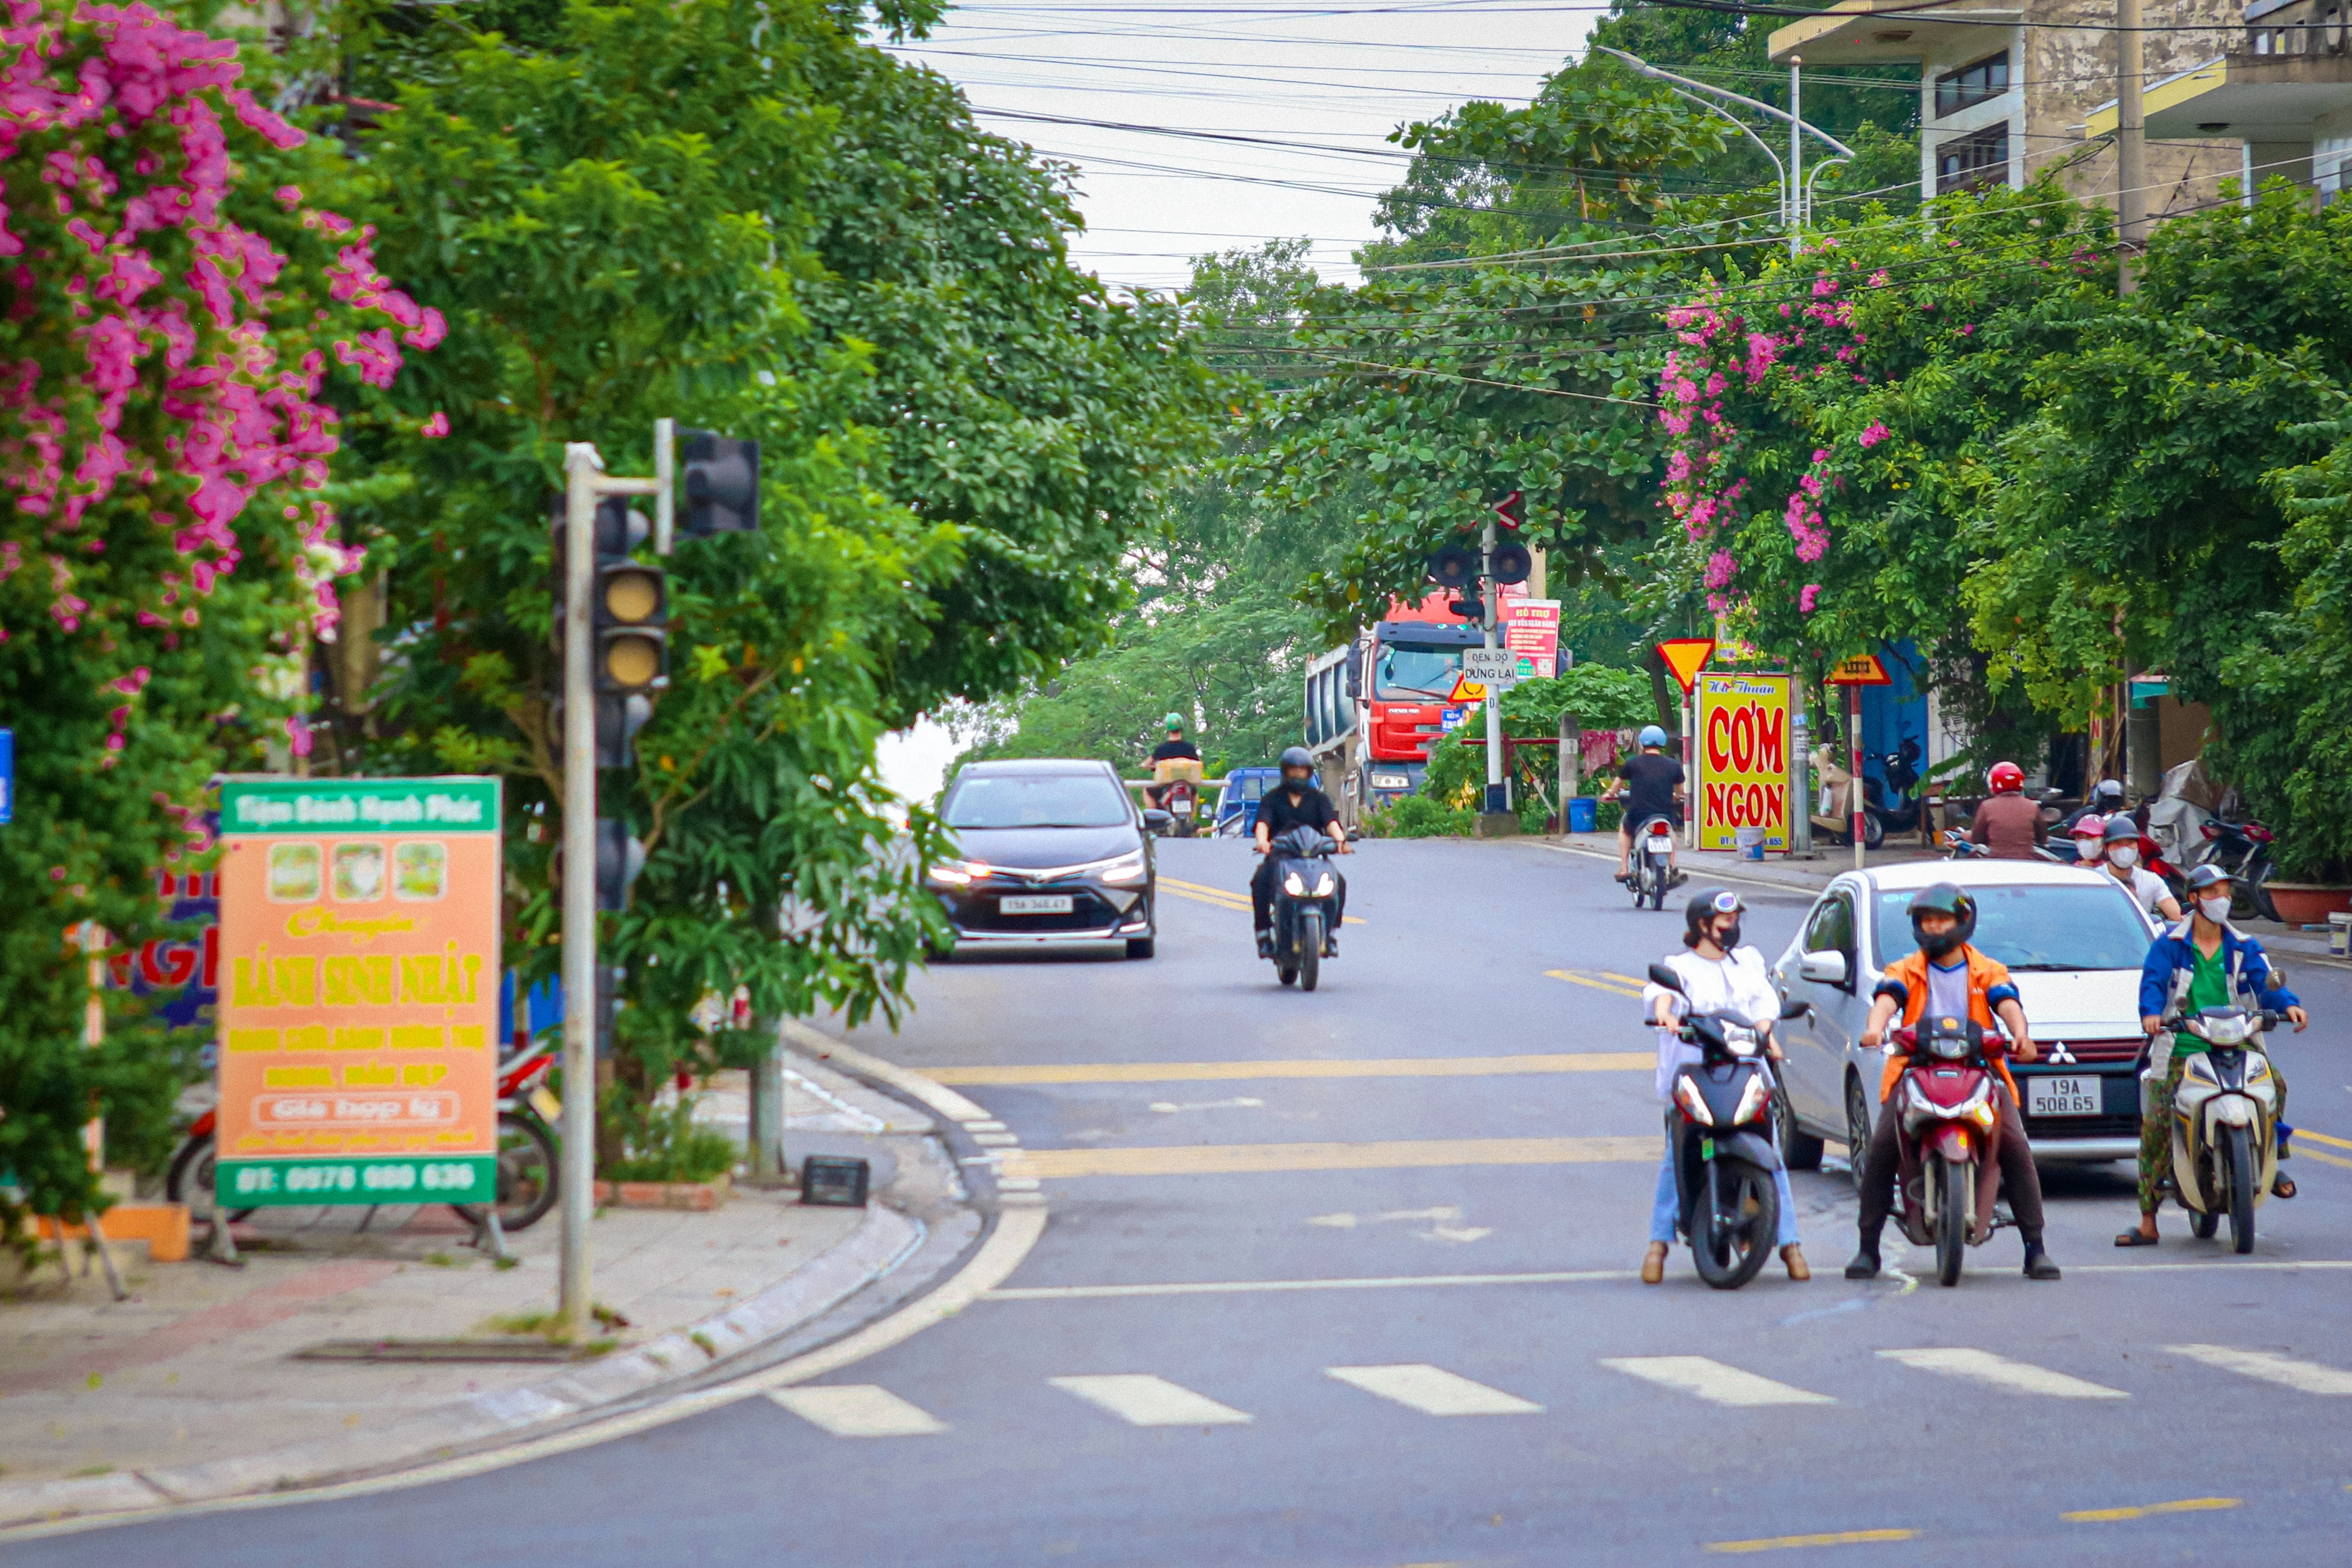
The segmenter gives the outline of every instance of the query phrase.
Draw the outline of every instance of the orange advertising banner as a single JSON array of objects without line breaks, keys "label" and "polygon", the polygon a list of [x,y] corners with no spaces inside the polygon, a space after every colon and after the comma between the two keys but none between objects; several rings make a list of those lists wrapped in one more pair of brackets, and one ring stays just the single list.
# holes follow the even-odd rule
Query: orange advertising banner
[{"label": "orange advertising banner", "polygon": [[221,817],[217,1196],[224,1207],[308,1204],[488,1201],[495,1197],[497,1020],[500,959],[499,781],[478,778],[302,779],[271,777],[225,781]]}]

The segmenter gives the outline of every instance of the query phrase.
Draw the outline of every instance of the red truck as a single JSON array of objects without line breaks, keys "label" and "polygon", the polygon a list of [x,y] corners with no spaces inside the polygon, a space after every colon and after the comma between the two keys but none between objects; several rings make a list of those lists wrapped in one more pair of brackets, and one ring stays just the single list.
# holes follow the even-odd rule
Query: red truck
[{"label": "red truck", "polygon": [[1352,829],[1363,812],[1422,787],[1431,740],[1461,719],[1461,709],[1450,700],[1465,649],[1484,645],[1479,622],[1451,612],[1451,594],[1440,591],[1416,603],[1392,600],[1385,618],[1347,643],[1311,659],[1305,678],[1306,745],[1317,760],[1320,783]]}]

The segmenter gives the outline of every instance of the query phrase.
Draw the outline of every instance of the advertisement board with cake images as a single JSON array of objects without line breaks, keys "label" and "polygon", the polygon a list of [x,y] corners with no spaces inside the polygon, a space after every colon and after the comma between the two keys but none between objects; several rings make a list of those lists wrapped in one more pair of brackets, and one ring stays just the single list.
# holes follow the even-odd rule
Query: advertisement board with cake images
[{"label": "advertisement board with cake images", "polygon": [[219,902],[218,1194],[225,1204],[238,1206],[484,1202],[494,1197],[498,1123],[496,1073],[500,940],[499,781],[490,778],[299,779],[236,777],[222,783]]}]

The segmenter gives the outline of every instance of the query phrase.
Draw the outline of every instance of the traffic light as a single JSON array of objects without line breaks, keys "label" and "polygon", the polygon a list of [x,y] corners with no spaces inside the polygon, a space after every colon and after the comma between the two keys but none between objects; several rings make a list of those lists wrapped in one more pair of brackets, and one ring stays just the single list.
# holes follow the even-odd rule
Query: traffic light
[{"label": "traffic light", "polygon": [[1493,580],[1499,585],[1511,585],[1525,582],[1531,574],[1533,557],[1528,548],[1515,540],[1507,540],[1498,543],[1489,553],[1488,566]]},{"label": "traffic light", "polygon": [[[593,525],[591,671],[595,694],[595,747],[597,767],[623,767],[630,763],[632,738],[652,717],[652,695],[667,683],[667,579],[663,568],[636,561],[629,553],[646,540],[651,525],[621,497],[598,501]],[[551,737],[560,749],[564,714],[562,701],[565,604],[566,513],[562,497],[553,500],[551,580],[553,607],[550,723]]]},{"label": "traffic light", "polygon": [[689,537],[705,538],[722,532],[754,532],[759,527],[759,443],[725,437],[709,431],[689,429],[679,433],[685,437],[684,480],[688,505],[685,530]]},{"label": "traffic light", "polygon": [[1468,549],[1457,545],[1443,548],[1427,559],[1427,574],[1441,587],[1453,590],[1465,590],[1479,577],[1479,564],[1476,555]]},{"label": "traffic light", "polygon": [[[643,695],[599,695],[593,699],[595,715],[595,765],[600,768],[624,768],[632,764],[634,737],[651,719],[653,709],[652,698]],[[551,700],[549,715],[551,746],[561,754],[565,717],[565,703],[560,695]]]},{"label": "traffic light", "polygon": [[619,912],[626,906],[630,887],[644,868],[646,854],[643,843],[629,833],[627,824],[618,819],[598,818],[595,822],[596,867],[596,905],[602,911]]}]

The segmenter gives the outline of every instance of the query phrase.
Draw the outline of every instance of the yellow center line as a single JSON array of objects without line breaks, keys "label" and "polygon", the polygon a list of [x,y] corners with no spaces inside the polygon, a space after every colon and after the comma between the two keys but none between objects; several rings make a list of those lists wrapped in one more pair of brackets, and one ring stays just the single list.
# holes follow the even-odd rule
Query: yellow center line
[{"label": "yellow center line", "polygon": [[1916,1530],[1897,1528],[1799,1535],[1709,1543],[1705,1550],[1716,1553],[1742,1553],[1844,1544],[1900,1542],[1913,1539],[1919,1533]]},{"label": "yellow center line", "polygon": [[1433,1077],[1651,1070],[1654,1065],[1654,1052],[1637,1051],[1438,1058],[975,1065],[925,1069],[925,1076],[942,1083],[957,1085],[1136,1082],[1273,1079],[1330,1079],[1372,1077]]},{"label": "yellow center line", "polygon": [[[1235,910],[1251,911],[1253,907],[1248,893],[1234,894],[1227,890],[1185,882],[1161,874],[1157,879],[1158,885],[1179,895]],[[1368,923],[1359,916],[1343,916],[1345,925],[1363,925]]]},{"label": "yellow center line", "polygon": [[1655,1134],[1638,1136],[1418,1140],[1326,1143],[1015,1150],[1007,1152],[1002,1174],[1014,1177],[1132,1176],[1494,1166],[1656,1162],[1659,1145]]},{"label": "yellow center line", "polygon": [[1622,977],[1611,976],[1605,978],[1565,969],[1545,970],[1547,977],[1622,996],[1638,998],[1641,994],[1640,982],[1621,982]]},{"label": "yellow center line", "polygon": [[2352,1150],[2352,1141],[2317,1133],[2297,1126],[2294,1134],[2295,1139],[2321,1143],[2332,1147]]},{"label": "yellow center line", "polygon": [[2069,1521],[2103,1522],[2133,1520],[2155,1515],[2228,1510],[2241,1506],[2242,1500],[2231,1498],[2199,1498],[2142,1506],[2073,1511],[2062,1514],[2063,1519]]},{"label": "yellow center line", "polygon": [[[2352,1160],[2305,1147],[2297,1151],[2297,1158],[2315,1160],[2347,1169],[2352,1169]],[[2298,1129],[2296,1134],[2298,1140],[2307,1135]]]}]

